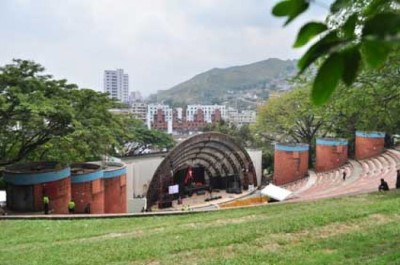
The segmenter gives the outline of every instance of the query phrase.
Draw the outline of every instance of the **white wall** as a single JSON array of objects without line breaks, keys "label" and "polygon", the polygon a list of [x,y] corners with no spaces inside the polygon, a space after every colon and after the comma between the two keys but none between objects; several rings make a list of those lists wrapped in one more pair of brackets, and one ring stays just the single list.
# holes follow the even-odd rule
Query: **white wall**
[{"label": "white wall", "polygon": [[255,168],[257,179],[257,184],[259,185],[261,184],[262,168],[262,152],[261,150],[253,149],[246,149],[252,161]]},{"label": "white wall", "polygon": [[147,187],[149,187],[152,178],[159,164],[163,161],[164,157],[160,156],[156,157],[141,157],[134,159],[124,159],[123,161],[127,166],[127,193],[128,199],[134,198],[132,196],[144,195],[143,187],[146,183]]}]

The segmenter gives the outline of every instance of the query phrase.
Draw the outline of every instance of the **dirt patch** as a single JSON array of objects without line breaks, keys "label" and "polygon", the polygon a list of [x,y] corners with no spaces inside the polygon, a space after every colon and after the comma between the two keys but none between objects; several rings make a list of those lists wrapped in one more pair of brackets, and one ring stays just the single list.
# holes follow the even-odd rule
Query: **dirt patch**
[{"label": "dirt patch", "polygon": [[334,249],[323,249],[322,252],[326,254],[331,254],[337,251]]},{"label": "dirt patch", "polygon": [[[368,217],[379,224],[380,223],[384,223],[392,220],[393,218],[393,217],[381,214],[373,214]],[[399,217],[395,215],[394,218],[399,218]]]},{"label": "dirt patch", "polygon": [[298,232],[292,234],[296,237],[304,237],[309,238],[322,239],[335,236],[349,233],[355,231],[368,229],[372,226],[386,224],[393,221],[400,220],[399,216],[395,215],[390,216],[386,215],[378,214],[372,214],[365,218],[357,220],[353,222],[347,223],[335,223],[320,227],[316,227],[310,230],[305,230]]},{"label": "dirt patch", "polygon": [[275,242],[265,242],[264,244],[260,246],[259,244],[258,248],[261,250],[268,252],[276,252],[281,249],[282,249],[282,246],[279,244]]},{"label": "dirt patch", "polygon": [[221,225],[230,224],[237,224],[245,222],[250,220],[254,220],[258,218],[257,217],[256,215],[247,215],[249,216],[244,216],[239,218],[229,219],[220,220],[216,220],[215,224],[223,224]]},{"label": "dirt patch", "polygon": [[139,237],[144,235],[144,232],[140,230],[137,230],[137,231],[121,233],[111,233],[93,237],[84,238],[68,241],[71,242],[92,242],[101,240],[105,240],[110,239],[124,237]]},{"label": "dirt patch", "polygon": [[205,222],[197,222],[193,223],[181,224],[180,227],[194,229],[203,229],[208,227],[212,227],[221,226],[229,224],[238,224],[253,220],[261,220],[271,218],[269,217],[262,217],[259,215],[249,215],[241,217],[228,219],[222,219],[224,220],[218,219]]}]

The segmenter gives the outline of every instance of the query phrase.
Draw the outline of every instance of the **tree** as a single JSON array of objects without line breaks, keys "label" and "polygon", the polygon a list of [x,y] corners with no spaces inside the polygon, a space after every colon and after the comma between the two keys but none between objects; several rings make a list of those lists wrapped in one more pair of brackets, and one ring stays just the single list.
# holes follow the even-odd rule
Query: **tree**
[{"label": "tree", "polygon": [[[329,114],[330,118],[334,123],[331,129],[331,133],[348,138],[353,137],[355,130],[372,130],[383,131],[390,134],[397,133],[400,129],[400,90],[397,88],[400,81],[400,70],[399,66],[400,60],[400,53],[396,51],[391,54],[383,65],[379,69],[375,70],[363,71],[351,87],[339,86],[332,96],[332,100],[328,101],[328,105],[332,106]],[[346,92],[346,97],[341,96]]]},{"label": "tree", "polygon": [[106,93],[99,93],[90,89],[73,89],[66,95],[66,99],[73,108],[72,112],[72,119],[70,125],[70,131],[68,134],[54,137],[31,153],[27,158],[31,160],[58,160],[66,162],[100,159],[102,155],[110,154],[114,154],[122,147],[120,139],[124,139],[129,133],[125,125],[128,121],[123,119],[121,116],[111,113],[109,109],[115,107],[118,103],[111,101]]},{"label": "tree", "polygon": [[229,135],[230,136],[235,139],[235,141],[239,144],[244,147],[249,147],[247,148],[255,147],[255,140],[251,131],[249,125],[243,125],[238,128],[235,124],[223,121],[220,121],[222,122],[208,124],[203,128],[203,132],[214,131]]},{"label": "tree", "polygon": [[176,144],[172,137],[168,134],[164,132],[147,128],[141,121],[134,120],[130,119],[132,121],[127,125],[129,129],[129,135],[122,141],[123,147],[119,155],[126,156],[131,156],[138,155],[142,154],[145,150],[149,148],[154,149],[160,149],[160,150],[173,148],[172,147]]},{"label": "tree", "polygon": [[129,116],[112,114],[109,109],[121,106],[118,102],[111,100],[107,94],[98,92],[88,89],[78,89],[76,85],[68,84],[66,80],[55,80],[49,75],[43,74],[44,68],[36,63],[24,60],[14,60],[13,63],[0,68],[0,167],[24,160],[57,160],[66,163],[98,159],[105,155],[120,155],[123,151],[127,142],[138,142],[155,146],[170,147],[173,143],[172,139],[163,133],[150,131],[143,127],[143,123],[136,120]]},{"label": "tree", "polygon": [[[373,69],[379,68],[387,59],[391,51],[398,47],[400,40],[400,16],[399,7],[400,1],[396,0],[335,0],[330,7],[330,14],[325,22],[308,22],[299,31],[294,47],[302,47],[316,37],[320,35],[320,39],[311,46],[298,62],[300,74],[318,60],[323,60],[314,79],[312,90],[312,99],[314,103],[319,104],[325,103],[338,85],[341,79],[346,86],[353,84],[363,65]],[[288,24],[309,8],[311,0],[284,0],[275,5],[272,12],[277,17],[288,17],[284,25]]]},{"label": "tree", "polygon": [[287,143],[308,143],[310,153],[309,160],[310,166],[314,155],[314,147],[316,137],[323,137],[327,135],[331,129],[332,123],[328,114],[331,107],[321,107],[313,105],[310,99],[310,86],[304,86],[285,93],[280,97],[268,100],[264,105],[259,108],[256,124],[252,128],[254,134],[257,142],[263,147],[263,160],[269,161],[270,165],[265,164],[264,168],[272,168],[271,164],[273,160],[274,151],[273,146],[276,142]]},{"label": "tree", "polygon": [[72,131],[73,108],[67,98],[68,91],[77,88],[73,85],[69,84],[64,80],[53,80],[49,75],[41,75],[45,68],[33,62],[21,60],[14,60],[14,64],[7,65],[0,68],[0,166],[10,164],[21,160],[27,156],[39,147],[45,144],[55,137],[63,137]]},{"label": "tree", "polygon": [[307,87],[302,88],[298,88],[284,94],[280,97],[268,100],[267,103],[260,107],[258,113],[257,122],[254,128],[254,132],[272,142],[287,142],[306,143],[312,145],[314,140],[317,135],[326,135],[330,126],[330,122],[325,117],[326,108],[322,108],[317,106],[313,106],[309,98],[310,89]]}]

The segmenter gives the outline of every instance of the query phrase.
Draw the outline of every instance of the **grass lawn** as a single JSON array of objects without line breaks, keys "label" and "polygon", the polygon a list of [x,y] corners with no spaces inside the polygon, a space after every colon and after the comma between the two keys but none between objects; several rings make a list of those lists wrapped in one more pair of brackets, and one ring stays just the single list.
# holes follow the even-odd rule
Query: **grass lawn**
[{"label": "grass lawn", "polygon": [[265,206],[179,216],[112,219],[74,220],[64,220],[0,221],[0,264],[20,265],[25,264],[204,264],[400,264],[400,190],[384,193],[377,193],[308,202]]}]

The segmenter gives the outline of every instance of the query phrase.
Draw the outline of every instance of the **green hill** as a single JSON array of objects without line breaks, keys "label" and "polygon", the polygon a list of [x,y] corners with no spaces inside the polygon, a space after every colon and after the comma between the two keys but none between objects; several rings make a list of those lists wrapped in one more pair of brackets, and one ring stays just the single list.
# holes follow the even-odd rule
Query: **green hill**
[{"label": "green hill", "polygon": [[154,100],[167,102],[168,104],[177,103],[176,99],[180,99],[180,102],[184,104],[219,104],[229,100],[230,94],[239,97],[244,93],[250,92],[259,95],[263,94],[266,98],[268,91],[283,88],[287,84],[286,80],[295,74],[296,69],[295,60],[268,59],[266,60],[246,65],[230,67],[223,69],[215,68],[195,76],[191,79],[175,86],[167,90],[160,91],[151,98]]},{"label": "green hill", "polygon": [[0,220],[1,233],[0,240],[0,264],[125,264],[400,264],[400,230],[399,226],[400,192],[397,190],[383,193],[376,193],[307,202],[269,205],[265,206],[184,215],[110,219],[62,220]]}]

